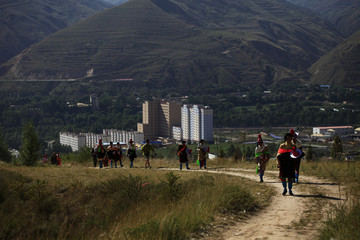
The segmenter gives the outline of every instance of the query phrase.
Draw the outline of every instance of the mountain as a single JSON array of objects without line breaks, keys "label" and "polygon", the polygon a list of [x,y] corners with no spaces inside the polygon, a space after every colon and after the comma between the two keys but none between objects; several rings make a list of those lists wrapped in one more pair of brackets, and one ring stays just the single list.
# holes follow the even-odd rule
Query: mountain
[{"label": "mountain", "polygon": [[93,14],[111,6],[99,0],[2,0],[0,3],[0,65],[21,52],[32,44],[38,42],[53,33],[61,29],[69,26],[80,21]]},{"label": "mountain", "polygon": [[113,5],[119,5],[129,0],[104,0],[104,1],[109,3]]},{"label": "mountain", "polygon": [[309,70],[312,73],[311,82],[320,84],[337,85],[348,87],[360,87],[360,30],[354,34],[339,45],[329,53],[324,56],[311,66]]},{"label": "mountain", "polygon": [[360,0],[287,0],[287,1],[299,6],[305,7],[319,14],[338,27],[348,36],[353,34],[360,29]]},{"label": "mountain", "polygon": [[271,84],[275,82],[307,79],[306,71],[313,63],[343,40],[343,36],[330,24],[308,11],[281,0],[210,0],[204,1],[182,0],[131,0],[121,5],[103,11],[75,25],[57,32],[39,43],[34,45],[1,66],[0,74],[3,79],[90,79],[97,80],[108,79],[131,78],[136,82],[141,82],[149,87],[180,87],[185,88],[240,83]]}]

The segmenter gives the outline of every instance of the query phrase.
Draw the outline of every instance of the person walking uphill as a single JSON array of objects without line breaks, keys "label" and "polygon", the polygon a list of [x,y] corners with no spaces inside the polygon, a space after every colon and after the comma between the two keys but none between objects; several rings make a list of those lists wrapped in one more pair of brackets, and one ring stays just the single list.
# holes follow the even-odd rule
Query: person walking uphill
[{"label": "person walking uphill", "polygon": [[298,134],[292,129],[290,131],[290,135],[291,133],[293,138],[292,141],[293,145],[302,152],[301,153],[301,154],[296,156],[296,158],[294,158],[295,175],[295,179],[294,181],[295,183],[299,183],[298,178],[299,180],[299,174],[301,159],[302,158],[306,155],[305,154],[302,150],[302,145],[301,141],[296,138],[298,138]]},{"label": "person walking uphill", "polygon": [[190,169],[188,163],[189,165],[188,160],[188,149],[186,145],[186,141],[182,141],[182,145],[179,145],[178,148],[177,153],[179,157],[180,166],[180,170],[182,170],[182,164],[185,163],[186,165],[186,169]]},{"label": "person walking uphill", "polygon": [[[284,143],[282,143],[279,147],[277,157],[276,156],[277,165],[279,169],[279,178],[281,179],[283,187],[284,187],[283,194],[284,195],[286,195],[287,191],[287,186],[289,189],[289,195],[293,195],[292,189],[293,179],[295,176],[294,164],[294,160],[291,156],[292,152],[296,149],[292,142],[292,135],[288,132],[284,137]],[[287,183],[286,178],[287,180],[288,178],[288,186]]]},{"label": "person walking uphill", "polygon": [[96,148],[92,148],[91,153],[93,160],[93,164],[95,168],[97,165],[97,153],[95,149]]},{"label": "person walking uphill", "polygon": [[106,151],[102,143],[102,141],[103,140],[99,139],[99,143],[95,149],[95,150],[99,164],[99,167],[100,169],[103,168],[103,163],[106,153]]},{"label": "person walking uphill", "polygon": [[152,145],[150,145],[150,143],[149,139],[147,139],[145,144],[143,145],[141,149],[146,159],[145,162],[145,168],[147,168],[151,169],[150,163],[149,161],[151,152],[153,152],[156,156],[156,153]]},{"label": "person walking uphill", "polygon": [[128,150],[127,148],[126,156],[128,156],[130,161],[130,168],[134,167],[133,166],[133,162],[134,160],[137,156],[136,151],[136,146],[132,143],[134,143],[131,138],[129,141]]},{"label": "person walking uphill", "polygon": [[260,133],[258,136],[257,145],[255,149],[255,160],[257,164],[257,169],[259,173],[260,181],[261,182],[263,182],[263,178],[266,167],[266,165],[270,158],[269,149],[263,142],[261,135]]},{"label": "person walking uphill", "polygon": [[120,166],[121,167],[123,167],[122,160],[122,148],[119,142],[117,142],[115,149],[114,147],[115,151],[115,155],[114,158],[115,164],[115,168],[117,167],[117,163],[119,160]]},{"label": "person walking uphill", "polygon": [[198,146],[197,147],[198,157],[200,168],[200,170],[203,166],[205,170],[207,167],[206,168],[206,163],[207,153],[209,152],[209,148],[204,145],[204,141],[205,140],[201,139]]}]

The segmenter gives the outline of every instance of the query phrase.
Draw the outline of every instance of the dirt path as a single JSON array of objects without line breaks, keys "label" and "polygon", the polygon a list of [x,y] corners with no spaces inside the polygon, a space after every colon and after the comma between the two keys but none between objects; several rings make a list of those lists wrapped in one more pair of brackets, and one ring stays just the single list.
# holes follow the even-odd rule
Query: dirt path
[{"label": "dirt path", "polygon": [[[316,238],[318,231],[332,204],[338,204],[346,200],[344,188],[338,184],[330,182],[326,180],[303,176],[300,177],[301,183],[294,185],[293,190],[295,196],[281,195],[283,187],[276,177],[277,171],[267,171],[264,178],[265,182],[260,184],[264,184],[273,187],[278,194],[273,197],[269,206],[245,220],[236,222],[232,225],[214,226],[210,233],[202,237],[205,239],[250,240],[258,240],[262,239],[266,240],[297,239],[311,240]],[[247,178],[255,181],[259,180],[257,175],[252,171],[234,168],[232,169],[212,170],[208,170],[209,173],[225,174]]]}]

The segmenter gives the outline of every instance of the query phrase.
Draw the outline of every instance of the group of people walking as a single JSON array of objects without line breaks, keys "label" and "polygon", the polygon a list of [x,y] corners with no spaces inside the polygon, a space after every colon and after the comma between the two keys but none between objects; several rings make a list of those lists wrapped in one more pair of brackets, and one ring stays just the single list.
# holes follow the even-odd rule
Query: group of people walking
[{"label": "group of people walking", "polygon": [[[186,169],[190,169],[189,164],[192,158],[192,149],[189,149],[186,145],[186,141],[182,141],[182,144],[178,146],[177,153],[179,157],[180,169],[181,171],[184,163],[186,167]],[[197,152],[197,163],[200,167],[200,169],[206,169],[206,161],[209,150],[209,147],[208,147],[204,145],[205,142],[202,138],[196,148]]]},{"label": "group of people walking", "polygon": [[[284,138],[284,142],[280,144],[276,157],[276,162],[279,169],[279,177],[281,181],[283,188],[283,195],[289,194],[293,196],[292,188],[293,182],[299,183],[299,174],[301,158],[305,155],[302,150],[302,146],[301,142],[297,138],[298,136],[292,128],[290,132],[285,134]],[[255,149],[255,161],[257,164],[257,174],[259,172],[260,182],[263,182],[263,178],[266,168],[266,164],[270,158],[269,149],[264,143],[262,139],[261,134],[258,135],[257,145]]]},{"label": "group of people walking", "polygon": [[[92,150],[93,161],[94,167],[97,167],[97,163],[99,163],[99,168],[108,167],[108,166],[117,168],[117,164],[119,161],[119,166],[122,167],[124,166],[122,162],[123,156],[123,151],[121,146],[119,142],[114,146],[113,142],[110,142],[110,145],[106,148],[103,144],[101,139],[99,139],[99,144],[94,148]],[[145,143],[141,148],[142,151],[145,158],[145,168],[151,168],[149,159],[152,151],[156,155],[154,148],[150,144],[148,139]],[[137,155],[137,149],[132,139],[130,139],[128,145],[125,156],[129,158],[130,164],[130,168],[133,168],[133,163]]]},{"label": "group of people walking", "polygon": [[[108,147],[104,146],[100,138],[98,145],[92,149],[93,163],[95,168],[99,162],[99,168],[108,167],[108,166],[118,168],[118,162],[120,167],[124,166],[122,162],[123,156],[122,148],[119,142],[114,146],[112,141]],[[189,164],[191,160],[192,156],[192,149],[189,149],[186,145],[186,141],[182,141],[182,144],[178,146],[177,153],[179,158],[180,166],[180,171],[185,163],[186,169],[190,169]],[[198,157],[197,162],[201,169],[206,169],[206,161],[209,150],[209,148],[204,145],[205,140],[201,139],[197,147],[197,153]],[[150,160],[151,154],[157,155],[154,149],[149,140],[146,140],[145,144],[141,147],[141,151],[145,159],[145,168],[151,169]],[[130,164],[130,168],[133,168],[133,164],[136,157],[137,159],[137,148],[134,143],[130,138],[127,148],[125,156],[129,158]]]},{"label": "group of people walking", "polygon": [[[279,177],[283,186],[283,195],[289,194],[293,196],[292,188],[293,182],[298,183],[299,181],[299,173],[301,158],[305,155],[302,150],[302,144],[297,138],[298,136],[292,128],[290,132],[285,134],[284,138],[284,142],[280,144],[276,157],[276,162],[279,169]],[[118,161],[120,168],[124,166],[122,163],[123,154],[121,145],[118,143],[114,146],[112,141],[106,149],[104,146],[100,138],[98,145],[92,149],[92,154],[95,168],[97,166],[97,162],[99,162],[99,168],[109,166],[117,168]],[[257,145],[255,149],[255,160],[257,167],[256,172],[259,174],[260,182],[264,182],[263,178],[266,170],[266,165],[270,158],[270,152],[268,147],[263,140],[261,134],[258,134]],[[186,169],[190,169],[189,164],[192,158],[192,149],[188,148],[185,141],[182,141],[182,144],[178,146],[177,153],[179,158],[180,170],[182,170],[185,164]],[[201,139],[197,146],[197,163],[200,169],[207,169],[206,162],[207,156],[210,148],[204,145],[205,140]],[[145,168],[151,169],[150,162],[150,157],[153,152],[156,156],[157,155],[153,147],[147,139],[145,143],[141,148],[142,153],[145,158]],[[125,155],[129,158],[130,164],[130,168],[132,168],[135,158],[137,158],[137,150],[134,142],[130,139]]]}]

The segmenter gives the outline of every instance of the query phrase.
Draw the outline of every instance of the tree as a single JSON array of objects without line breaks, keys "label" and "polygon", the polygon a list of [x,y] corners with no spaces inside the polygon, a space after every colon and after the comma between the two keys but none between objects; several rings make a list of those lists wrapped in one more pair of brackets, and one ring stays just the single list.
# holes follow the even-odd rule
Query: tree
[{"label": "tree", "polygon": [[334,138],[333,145],[332,143],[331,153],[330,153],[332,158],[335,159],[339,160],[342,155],[340,154],[343,152],[343,148],[341,140],[339,136],[337,134]]},{"label": "tree", "polygon": [[307,149],[306,153],[305,158],[307,161],[312,161],[314,153],[313,147],[310,145]]},{"label": "tree", "polygon": [[20,160],[27,166],[34,166],[39,158],[39,152],[41,147],[39,143],[39,139],[37,134],[31,122],[26,122],[23,127],[22,138],[22,143],[20,149]]},{"label": "tree", "polygon": [[11,162],[12,157],[11,154],[8,149],[8,145],[6,143],[3,139],[1,135],[0,136],[0,161],[9,162]]},{"label": "tree", "polygon": [[235,146],[232,144],[231,144],[227,151],[227,157],[230,157],[228,158],[232,157],[235,151]]},{"label": "tree", "polygon": [[218,158],[225,158],[225,153],[221,145],[220,147],[218,155]]}]

